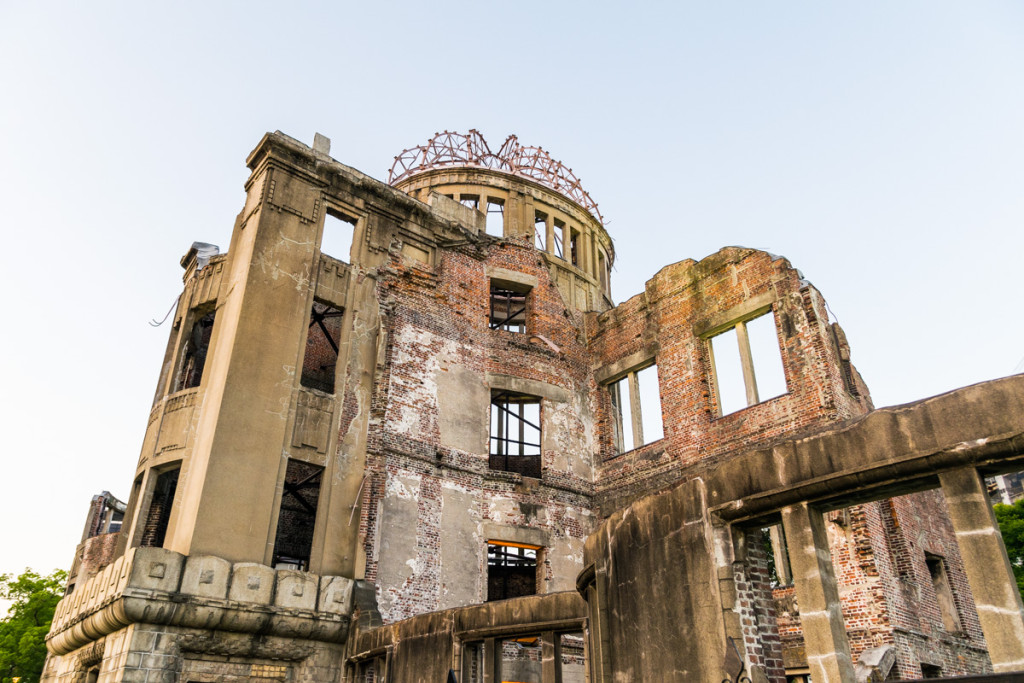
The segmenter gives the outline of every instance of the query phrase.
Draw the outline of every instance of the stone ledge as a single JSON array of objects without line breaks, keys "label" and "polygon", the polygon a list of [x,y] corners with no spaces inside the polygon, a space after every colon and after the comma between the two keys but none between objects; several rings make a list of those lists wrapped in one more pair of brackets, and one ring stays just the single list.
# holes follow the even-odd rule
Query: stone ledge
[{"label": "stone ledge", "polygon": [[47,645],[50,651],[59,655],[68,653],[132,623],[144,623],[273,635],[333,642],[345,642],[350,617],[354,582],[344,577],[324,576],[290,570],[278,570],[252,563],[232,563],[214,556],[186,556],[160,548],[137,548],[131,550],[63,599],[57,606]]}]

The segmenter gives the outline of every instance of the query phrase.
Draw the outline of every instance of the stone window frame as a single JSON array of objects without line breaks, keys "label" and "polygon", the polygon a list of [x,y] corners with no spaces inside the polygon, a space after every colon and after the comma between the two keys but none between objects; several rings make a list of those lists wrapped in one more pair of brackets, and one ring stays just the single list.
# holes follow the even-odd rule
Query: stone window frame
[{"label": "stone window frame", "polygon": [[[533,592],[516,595],[510,597],[519,597],[540,595],[540,576],[539,572],[543,561],[544,546],[533,543],[529,543],[521,541],[489,538],[485,540],[486,552],[486,558],[487,576],[485,602],[491,602],[510,598],[506,597],[490,597],[491,561],[492,547],[513,548],[520,551],[517,555],[525,560],[533,559]],[[527,552],[532,552],[532,559],[528,556]]]},{"label": "stone window frame", "polygon": [[[491,330],[501,330],[515,334],[530,334],[532,330],[532,299],[531,294],[537,287],[539,282],[537,277],[524,273],[496,267],[487,267],[484,272],[488,279],[488,313],[487,317],[488,325]],[[495,321],[495,292],[518,294],[523,296],[523,304],[521,330],[512,330],[507,326],[509,319]]]},{"label": "stone window frame", "polygon": [[[761,400],[758,392],[753,359],[746,328],[747,323],[770,313],[778,337],[778,320],[774,313],[778,301],[770,294],[766,293],[752,298],[741,304],[719,314],[701,328],[694,330],[694,335],[703,341],[713,405],[714,418],[718,419],[736,414],[756,405],[785,396],[790,393],[789,379],[786,375],[786,359],[780,343],[778,349],[786,384],[786,393]],[[723,412],[718,373],[716,367],[712,339],[736,328],[747,406],[727,413]]]},{"label": "stone window frame", "polygon": [[[213,334],[216,323],[217,308],[215,302],[190,308],[179,329],[179,343],[174,364],[169,395],[200,388],[213,344]],[[209,335],[202,349],[201,361],[197,369],[195,364],[189,368],[189,363],[198,356],[198,350],[194,348],[196,327],[209,319]],[[205,334],[200,331],[200,342]],[[187,377],[185,373],[191,373],[191,377]]]},{"label": "stone window frame", "polygon": [[[664,413],[660,393],[660,375],[658,375],[659,394],[658,411],[662,421],[662,434],[660,438],[646,441],[643,432],[643,409],[639,385],[638,374],[642,371],[658,366],[656,353],[643,349],[603,368],[595,373],[595,378],[601,387],[608,392],[612,423],[612,441],[616,456],[630,452],[664,439]],[[624,443],[623,406],[627,401],[630,408],[630,421],[633,444],[628,449]],[[627,380],[628,391],[627,400],[622,400],[621,391],[617,401],[615,392],[616,386],[623,379]]]},{"label": "stone window frame", "polygon": [[948,634],[963,634],[963,621],[960,615],[955,594],[949,578],[948,562],[945,556],[925,551],[924,558],[927,572],[929,576],[944,629]]},{"label": "stone window frame", "polygon": [[[528,379],[500,373],[487,372],[485,376],[485,383],[493,397],[495,391],[503,391],[517,395],[538,397],[540,406],[539,415],[540,434],[539,438],[540,446],[540,477],[543,478],[544,463],[544,456],[546,449],[550,447],[545,442],[551,437],[548,433],[550,425],[546,425],[547,413],[546,404],[553,403],[566,403],[571,398],[567,389],[541,381]],[[488,410],[488,417],[485,428],[486,438],[486,452],[490,459],[490,440],[491,422]],[[495,471],[508,471],[498,469],[490,468]]]},{"label": "stone window frame", "polygon": [[[298,375],[299,385],[302,389],[309,390],[332,396],[337,393],[338,370],[338,364],[343,361],[340,353],[346,312],[344,307],[314,297],[303,342]],[[311,334],[319,332],[334,353],[335,366],[329,390],[324,380],[315,378],[311,372],[308,376],[306,365],[310,351]],[[337,340],[332,337],[325,321],[329,319],[338,319]]]}]

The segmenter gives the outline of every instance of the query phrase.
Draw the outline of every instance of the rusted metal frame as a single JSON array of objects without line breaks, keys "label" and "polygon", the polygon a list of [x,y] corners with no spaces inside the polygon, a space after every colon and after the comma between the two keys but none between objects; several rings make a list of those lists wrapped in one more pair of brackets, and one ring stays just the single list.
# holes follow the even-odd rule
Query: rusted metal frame
[{"label": "rusted metal frame", "polygon": [[[507,406],[511,402],[507,401],[503,404],[496,402],[492,399],[492,404],[500,408],[504,412],[515,417],[519,420],[539,431],[541,430],[541,427],[537,425],[516,413],[512,412]],[[540,444],[533,444],[536,445]]]},{"label": "rusted metal frame", "polygon": [[465,135],[447,131],[435,134],[427,144],[404,150],[397,156],[389,172],[388,183],[393,184],[416,173],[434,169],[455,166],[476,166],[501,170],[535,180],[567,196],[581,205],[603,223],[603,219],[595,202],[583,188],[579,179],[573,171],[540,147],[522,146],[515,135],[509,135],[496,154],[491,151],[486,141],[478,131],[472,129]]},{"label": "rusted metal frame", "polygon": [[[316,514],[316,508],[305,500],[300,493],[302,489],[311,487],[314,479],[319,479],[323,473],[323,469],[322,468],[296,483],[283,482],[284,494],[289,494],[307,511],[312,514]],[[322,482],[315,482],[318,486]]]},{"label": "rusted metal frame", "polygon": [[319,327],[337,357],[340,353],[338,345],[325,325],[324,320],[329,317],[342,317],[343,311],[336,310],[332,311],[328,309],[321,312],[316,310],[315,303],[311,310],[310,327],[315,324]]}]

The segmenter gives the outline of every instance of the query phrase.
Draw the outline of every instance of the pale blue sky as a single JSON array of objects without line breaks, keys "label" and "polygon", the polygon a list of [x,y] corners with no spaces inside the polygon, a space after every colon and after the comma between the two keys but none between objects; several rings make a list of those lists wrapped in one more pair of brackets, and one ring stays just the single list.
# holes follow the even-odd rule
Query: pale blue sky
[{"label": "pale blue sky", "polygon": [[495,145],[514,132],[524,144],[539,144],[572,167],[600,206],[619,253],[613,284],[617,301],[633,295],[662,265],[738,243],[786,255],[823,293],[848,334],[856,362],[880,406],[904,402],[1024,369],[1024,325],[1019,314],[1024,215],[1024,4],[1017,2],[780,2],[650,3],[638,9],[610,3],[223,3],[22,3],[0,0],[0,196],[6,245],[4,310],[1,493],[8,522],[0,527],[0,572],[69,566],[90,496],[104,489],[127,496],[168,331],[145,323],[163,316],[181,287],[178,260],[194,239],[227,246],[233,219],[243,203],[244,159],[265,131],[279,129],[310,144],[315,130],[333,139],[332,156],[382,180],[395,154],[443,129],[478,129]]}]

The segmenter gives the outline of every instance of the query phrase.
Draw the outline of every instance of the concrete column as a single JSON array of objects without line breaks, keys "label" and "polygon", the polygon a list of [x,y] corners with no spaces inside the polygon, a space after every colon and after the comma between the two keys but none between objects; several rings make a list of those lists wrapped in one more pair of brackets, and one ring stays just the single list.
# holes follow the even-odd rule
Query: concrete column
[{"label": "concrete column", "polygon": [[546,631],[541,634],[542,656],[542,671],[541,680],[545,683],[561,683],[560,658],[560,636],[552,631]]},{"label": "concrete column", "polygon": [[988,497],[984,480],[973,467],[940,474],[939,479],[948,507],[963,563],[973,595],[994,671],[998,673],[1024,670],[1024,608],[997,524]]},{"label": "concrete column", "polygon": [[633,438],[633,449],[638,448],[645,443],[644,438],[641,412],[640,395],[638,380],[636,372],[631,372],[627,375],[631,410],[629,415],[632,422]]},{"label": "concrete column", "polygon": [[823,516],[805,502],[782,509],[783,526],[788,544],[790,563],[805,642],[806,652],[812,680],[816,683],[854,683],[855,677],[849,644],[846,634]]},{"label": "concrete column", "polygon": [[752,356],[749,343],[749,339],[745,323],[741,322],[735,326],[739,348],[743,375],[745,384],[747,404],[750,406],[759,403],[759,398],[756,384],[756,380]]},{"label": "concrete column", "polygon": [[498,649],[501,645],[501,639],[489,638],[484,641],[484,665],[482,675],[483,683],[495,683],[500,680],[500,673],[499,669],[501,662],[501,653]]}]

